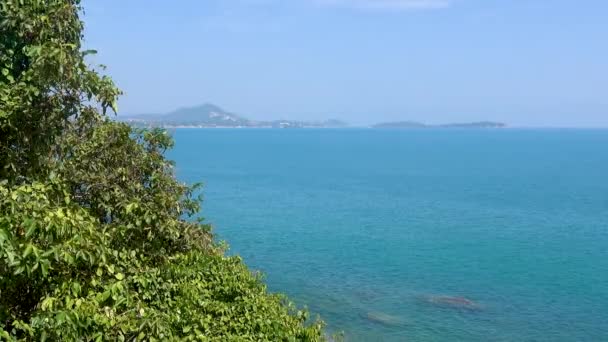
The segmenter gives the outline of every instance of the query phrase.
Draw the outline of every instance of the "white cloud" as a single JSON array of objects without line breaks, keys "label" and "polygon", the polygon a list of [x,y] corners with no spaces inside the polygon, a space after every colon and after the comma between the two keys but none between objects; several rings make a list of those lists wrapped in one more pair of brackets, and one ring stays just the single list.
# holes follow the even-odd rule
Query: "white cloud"
[{"label": "white cloud", "polygon": [[452,0],[313,0],[317,3],[323,5],[346,6],[364,9],[384,9],[403,10],[426,9],[436,9],[448,7],[451,4]]}]

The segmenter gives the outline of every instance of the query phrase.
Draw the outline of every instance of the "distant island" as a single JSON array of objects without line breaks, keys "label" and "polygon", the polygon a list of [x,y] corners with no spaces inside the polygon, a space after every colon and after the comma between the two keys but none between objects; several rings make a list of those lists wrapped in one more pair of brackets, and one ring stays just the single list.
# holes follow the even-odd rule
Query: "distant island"
[{"label": "distant island", "polygon": [[468,123],[456,123],[448,124],[430,125],[422,123],[410,121],[399,121],[395,122],[388,122],[376,124],[370,127],[375,128],[504,128],[508,126],[504,123],[487,121],[474,122]]},{"label": "distant island", "polygon": [[395,122],[390,122],[380,123],[370,126],[373,128],[424,128],[428,127],[428,126],[422,123],[411,121],[399,121]]},{"label": "distant island", "polygon": [[[261,121],[251,120],[239,115],[229,112],[214,104],[208,103],[198,106],[179,109],[165,114],[120,115],[117,119],[137,127],[187,128],[341,128],[352,127],[344,121],[333,119],[321,121],[276,120],[268,121]],[[505,128],[506,124],[497,122],[485,121],[466,123],[458,123],[435,125],[431,125],[413,121],[395,121],[375,124],[367,127],[376,128],[488,128]]]},{"label": "distant island", "polygon": [[241,116],[228,112],[218,106],[208,103],[200,106],[179,109],[175,111],[165,114],[148,114],[119,117],[118,119],[135,126],[142,127],[185,128],[335,128],[348,127],[347,123],[339,120],[333,119],[322,121],[275,120],[273,121],[260,121],[250,120]]}]

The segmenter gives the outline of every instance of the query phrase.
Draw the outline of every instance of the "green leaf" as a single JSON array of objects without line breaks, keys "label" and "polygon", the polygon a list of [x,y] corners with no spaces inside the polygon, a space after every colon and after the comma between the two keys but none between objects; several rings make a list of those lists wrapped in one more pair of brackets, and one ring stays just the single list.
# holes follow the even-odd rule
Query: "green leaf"
[{"label": "green leaf", "polygon": [[8,234],[5,230],[0,228],[0,243],[1,245],[4,241],[8,240]]},{"label": "green leaf", "polygon": [[82,55],[85,56],[95,54],[99,53],[97,52],[99,51],[92,49],[88,49],[90,50],[86,50],[82,51]]},{"label": "green leaf", "polygon": [[121,280],[125,279],[124,278],[124,275],[122,273],[118,273],[115,275],[116,279]]},{"label": "green leaf", "polygon": [[36,223],[35,221],[31,219],[27,219],[24,224],[27,228],[27,230],[25,236],[26,238],[30,238],[34,233],[36,230]]},{"label": "green leaf", "polygon": [[18,275],[24,272],[25,271],[25,267],[23,266],[21,266],[19,267],[15,270],[13,274],[16,275]]},{"label": "green leaf", "polygon": [[102,293],[101,296],[100,302],[102,302],[102,303],[106,301],[111,295],[111,291],[106,291]]},{"label": "green leaf", "polygon": [[25,258],[30,255],[32,251],[34,246],[32,244],[28,244],[25,249],[23,253],[22,257]]},{"label": "green leaf", "polygon": [[118,113],[118,105],[116,99],[112,100],[112,101],[110,105],[114,113]]}]

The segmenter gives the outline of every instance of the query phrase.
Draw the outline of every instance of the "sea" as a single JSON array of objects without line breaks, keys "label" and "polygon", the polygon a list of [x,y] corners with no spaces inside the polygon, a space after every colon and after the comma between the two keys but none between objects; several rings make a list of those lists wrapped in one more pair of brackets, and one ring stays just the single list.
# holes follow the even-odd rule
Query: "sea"
[{"label": "sea", "polygon": [[263,272],[270,291],[287,294],[298,306],[307,307],[313,318],[318,316],[326,322],[328,333],[342,332],[346,341],[608,341],[608,130],[557,129],[177,129],[172,132],[177,145],[167,156],[176,162],[176,175],[186,183],[204,182],[203,217],[213,225],[218,239],[228,242],[231,254],[240,256],[251,269]]}]

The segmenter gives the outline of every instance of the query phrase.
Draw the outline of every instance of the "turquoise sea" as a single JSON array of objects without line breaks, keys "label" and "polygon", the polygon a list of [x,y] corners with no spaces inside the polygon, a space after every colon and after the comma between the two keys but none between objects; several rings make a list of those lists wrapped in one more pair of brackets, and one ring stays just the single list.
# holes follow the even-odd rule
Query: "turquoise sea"
[{"label": "turquoise sea", "polygon": [[205,182],[203,216],[214,225],[216,233],[230,244],[232,253],[241,255],[249,266],[265,273],[270,290],[287,293],[297,304],[307,304],[312,313],[321,315],[331,331],[344,331],[348,341],[608,341],[608,130],[384,130],[362,129],[323,130],[219,129],[175,129],[176,148],[168,155],[177,162],[177,176],[187,182]]}]

